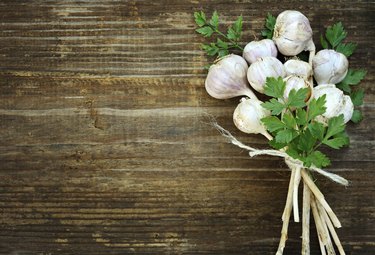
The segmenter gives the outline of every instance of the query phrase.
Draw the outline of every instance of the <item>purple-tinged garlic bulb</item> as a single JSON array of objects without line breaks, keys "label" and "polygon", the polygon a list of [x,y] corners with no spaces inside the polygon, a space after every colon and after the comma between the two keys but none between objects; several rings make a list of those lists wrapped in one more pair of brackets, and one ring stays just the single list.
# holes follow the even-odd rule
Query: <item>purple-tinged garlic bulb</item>
[{"label": "purple-tinged garlic bulb", "polygon": [[256,98],[255,94],[252,91],[249,87],[248,82],[246,77],[248,66],[247,62],[240,56],[231,54],[222,58],[210,67],[205,83],[205,88],[209,95],[217,99],[226,99],[235,97],[240,96],[247,96],[251,98]]},{"label": "purple-tinged garlic bulb", "polygon": [[318,52],[314,57],[312,61],[314,77],[318,84],[336,84],[342,81],[345,77],[348,71],[348,67],[349,63],[345,55],[334,50],[325,49]]},{"label": "purple-tinged garlic bulb", "polygon": [[270,111],[267,110],[261,106],[262,102],[256,99],[250,99],[242,98],[240,102],[236,108],[233,115],[233,120],[236,127],[241,131],[250,134],[261,134],[265,136],[269,139],[273,139],[268,133],[261,120],[263,118],[271,115]]},{"label": "purple-tinged garlic bulb", "polygon": [[301,12],[293,10],[286,10],[278,15],[275,26],[274,30],[273,39],[278,49],[283,55],[288,56],[295,56],[304,51],[315,52],[315,46],[312,39],[313,32],[310,25],[309,20]]},{"label": "purple-tinged garlic bulb", "polygon": [[252,88],[261,93],[264,93],[264,88],[266,81],[267,77],[275,77],[273,78],[281,77],[285,77],[285,72],[283,64],[275,57],[264,57],[259,59],[252,64],[251,64],[247,72],[247,78]]},{"label": "purple-tinged garlic bulb", "polygon": [[284,79],[285,84],[286,82],[286,86],[284,92],[284,99],[288,99],[289,94],[292,89],[297,90],[304,88],[308,88],[309,90],[309,92],[305,100],[307,102],[310,98],[311,97],[313,88],[311,84],[306,80],[300,77],[294,76],[293,75],[285,78]]},{"label": "purple-tinged garlic bulb", "polygon": [[350,97],[346,95],[339,89],[333,84],[323,84],[316,86],[313,90],[313,97],[317,99],[318,98],[326,94],[326,101],[325,105],[326,109],[326,112],[320,116],[317,117],[318,122],[327,123],[329,118],[335,117],[343,114],[344,118],[344,123],[347,123],[351,118],[353,113],[354,107]]},{"label": "purple-tinged garlic bulb", "polygon": [[307,62],[295,59],[290,59],[284,63],[285,70],[286,72],[286,76],[288,76],[292,75],[300,77],[306,80],[309,80],[313,74],[312,69],[312,68]]},{"label": "purple-tinged garlic bulb", "polygon": [[264,40],[257,41],[253,41],[247,44],[245,47],[243,51],[243,59],[244,57],[249,64],[255,63],[254,62],[258,59],[262,57],[268,57],[266,56],[273,57],[277,57],[278,52],[274,42],[272,40],[268,39],[262,39]]}]

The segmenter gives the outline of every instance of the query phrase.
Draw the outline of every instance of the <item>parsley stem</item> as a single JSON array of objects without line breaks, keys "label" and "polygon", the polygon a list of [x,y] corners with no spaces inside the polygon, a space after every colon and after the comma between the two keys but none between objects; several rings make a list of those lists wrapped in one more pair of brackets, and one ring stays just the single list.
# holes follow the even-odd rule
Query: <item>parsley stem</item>
[{"label": "parsley stem", "polygon": [[220,35],[226,39],[234,45],[232,46],[234,46],[242,51],[245,49],[243,48],[242,47],[238,45],[238,43],[230,39],[223,33],[218,30],[210,25],[213,30]]}]

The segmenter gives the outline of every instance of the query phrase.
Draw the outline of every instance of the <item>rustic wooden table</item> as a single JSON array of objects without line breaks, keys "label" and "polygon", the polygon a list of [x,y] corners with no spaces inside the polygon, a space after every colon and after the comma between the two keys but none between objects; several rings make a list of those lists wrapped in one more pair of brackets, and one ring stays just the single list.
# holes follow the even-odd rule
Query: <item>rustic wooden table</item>
[{"label": "rustic wooden table", "polygon": [[[27,1],[1,0],[0,5],[0,248],[1,254],[237,254],[274,254],[277,247],[282,223],[280,218],[283,208],[290,174],[285,165],[277,158],[265,156],[250,159],[246,152],[231,145],[208,123],[210,115],[244,142],[263,148],[267,145],[264,137],[241,134],[232,123],[231,116],[238,99],[220,101],[209,97],[204,90],[205,71],[202,67],[210,61],[198,47],[205,40],[194,32],[193,12],[202,9],[209,13],[216,9],[228,23],[241,13],[245,18],[243,44],[261,31],[267,11],[276,15],[284,9],[299,9],[308,16],[314,30],[316,43],[325,26],[341,20],[346,25],[350,40],[359,43],[358,50],[350,61],[351,68],[367,68],[369,74],[361,85],[366,91],[363,123],[349,126],[350,147],[339,152],[329,151],[334,163],[330,169],[351,180],[350,187],[344,188],[319,177],[319,185],[344,225],[338,232],[347,254],[375,254],[374,139],[375,120],[374,57],[374,18],[375,4],[371,1],[210,1],[38,0]],[[301,246],[300,224],[290,223],[290,234],[285,254],[298,254]],[[319,254],[317,238],[312,226],[312,254]]]}]

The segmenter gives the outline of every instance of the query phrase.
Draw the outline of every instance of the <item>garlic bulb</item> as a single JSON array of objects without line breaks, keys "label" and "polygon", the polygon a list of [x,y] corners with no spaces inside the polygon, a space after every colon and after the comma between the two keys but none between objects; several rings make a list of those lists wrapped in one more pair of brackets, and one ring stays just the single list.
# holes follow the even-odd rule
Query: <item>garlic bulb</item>
[{"label": "garlic bulb", "polygon": [[293,75],[296,76],[300,77],[306,80],[309,80],[313,74],[311,66],[307,63],[307,62],[295,59],[291,59],[287,61],[284,64],[286,75],[287,76]]},{"label": "garlic bulb", "polygon": [[247,72],[247,78],[251,86],[257,91],[264,94],[264,86],[266,82],[266,77],[285,77],[285,72],[283,64],[275,57],[264,57],[259,59],[252,64],[251,64]]},{"label": "garlic bulb", "polygon": [[289,94],[292,89],[297,90],[301,89],[302,88],[309,88],[309,92],[305,100],[306,101],[308,101],[310,98],[312,90],[313,89],[311,84],[307,81],[300,77],[294,76],[289,76],[284,79],[286,85],[284,93],[284,99],[287,99]]},{"label": "garlic bulb", "polygon": [[274,42],[272,40],[268,39],[262,39],[264,40],[257,41],[253,41],[247,44],[244,49],[243,52],[243,58],[245,58],[248,63],[251,64],[255,62],[258,58],[270,56],[271,57],[276,57],[278,52]]},{"label": "garlic bulb", "polygon": [[346,56],[341,53],[331,50],[325,49],[318,52],[315,56],[312,61],[313,66],[314,76],[318,84],[328,84],[326,83],[336,84],[343,80],[347,73],[349,64]]},{"label": "garlic bulb", "polygon": [[248,85],[248,82],[246,78],[246,74],[248,67],[247,62],[241,57],[237,55],[231,54],[224,57],[210,67],[205,83],[205,88],[209,95],[217,99],[226,99],[235,97],[245,95],[251,98],[256,98],[255,94],[251,90]]},{"label": "garlic bulb", "polygon": [[327,123],[328,119],[342,114],[344,115],[344,122],[347,123],[351,119],[353,112],[354,107],[350,97],[343,94],[344,93],[333,84],[323,84],[315,87],[313,91],[313,97],[318,98],[326,94],[326,104],[325,102],[326,112],[322,116],[318,116],[317,120],[323,123]]},{"label": "garlic bulb", "polygon": [[273,39],[278,49],[283,55],[290,56],[294,56],[306,50],[315,52],[315,46],[313,42],[312,37],[313,33],[308,19],[303,14],[298,11],[292,10],[286,10],[278,15],[275,26],[274,30]]},{"label": "garlic bulb", "polygon": [[263,118],[271,115],[270,111],[264,109],[261,105],[262,102],[256,99],[248,99],[242,98],[240,104],[236,108],[233,115],[233,120],[236,127],[243,132],[250,134],[264,134],[268,139],[270,135],[267,132],[261,121],[262,117]]}]

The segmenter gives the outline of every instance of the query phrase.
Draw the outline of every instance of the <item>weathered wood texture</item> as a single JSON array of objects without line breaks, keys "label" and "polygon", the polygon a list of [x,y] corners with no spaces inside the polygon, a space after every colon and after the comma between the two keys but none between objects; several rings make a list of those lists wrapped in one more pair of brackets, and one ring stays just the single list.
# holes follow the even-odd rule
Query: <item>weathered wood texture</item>
[{"label": "weathered wood texture", "polygon": [[[219,123],[247,143],[266,148],[266,140],[259,136],[247,136],[235,130],[231,120],[231,114],[238,99],[220,101],[209,98],[204,89],[205,66],[208,60],[199,47],[204,40],[194,32],[193,11],[203,9],[210,13],[215,9],[223,14],[222,18],[228,22],[241,13],[244,17],[244,43],[260,32],[267,12],[276,14],[285,9],[299,9],[308,16],[314,29],[316,42],[323,27],[339,20],[346,26],[350,40],[359,43],[357,53],[350,59],[351,68],[367,68],[369,74],[361,85],[366,91],[364,110],[365,120],[359,125],[349,125],[352,146],[339,152],[329,151],[334,163],[330,169],[351,180],[351,187],[344,188],[320,178],[319,185],[342,222],[344,228],[337,230],[348,254],[375,254],[374,139],[375,120],[374,57],[374,3],[367,1],[134,1],[65,0],[27,1],[1,0],[0,5],[0,233],[0,254],[274,254],[280,236],[282,212],[290,173],[280,159],[264,156],[250,159],[245,152],[229,144],[208,124],[210,115],[216,117]],[[298,254],[300,249],[300,224],[292,223],[285,254]],[[316,234],[312,228],[312,254],[319,254]]]}]

